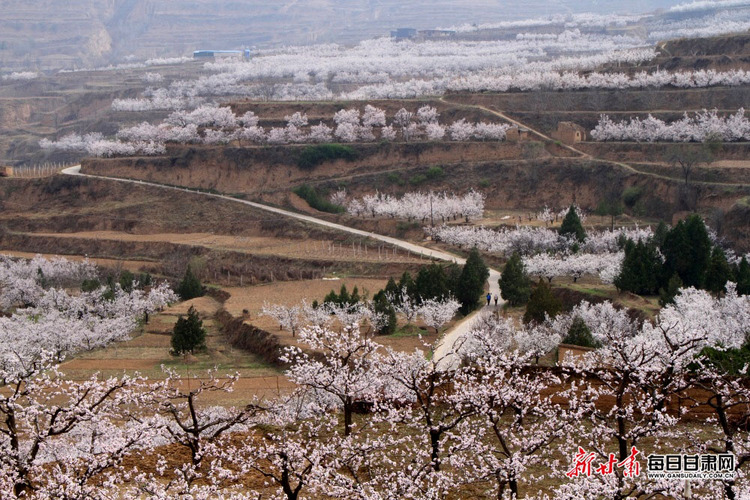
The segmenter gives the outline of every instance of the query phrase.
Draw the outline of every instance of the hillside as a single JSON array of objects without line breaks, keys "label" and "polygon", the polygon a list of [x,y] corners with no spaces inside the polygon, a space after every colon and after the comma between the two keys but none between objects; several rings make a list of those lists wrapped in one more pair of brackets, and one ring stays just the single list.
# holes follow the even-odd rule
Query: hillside
[{"label": "hillside", "polygon": [[[508,4],[493,0],[474,1],[468,6],[445,0],[432,1],[427,4],[398,2],[394,0],[306,0],[275,2],[250,1],[239,3],[218,2],[214,0],[196,0],[176,2],[156,2],[152,0],[111,0],[104,2],[81,0],[59,2],[47,0],[30,2],[13,0],[3,3],[3,15],[0,21],[0,65],[7,67],[65,68],[87,66],[122,60],[131,54],[140,59],[171,56],[184,56],[199,48],[236,48],[256,46],[263,47],[320,42],[354,43],[367,38],[385,35],[392,29],[403,26],[425,29],[458,23],[487,22],[590,10],[611,10],[616,2],[576,2],[566,0],[549,5]],[[630,7],[646,9],[646,2],[633,2]]]},{"label": "hillside", "polygon": [[[571,15],[582,13],[602,14],[597,26],[590,26],[590,17],[584,17],[580,29],[643,37],[644,43],[652,43],[646,38],[648,31],[668,32],[670,23],[680,29],[686,20],[717,15],[712,9],[693,11],[677,15],[666,13],[643,15],[624,26],[616,19],[612,25],[605,16],[622,12],[622,3],[613,1],[571,0],[508,3],[497,0],[485,0],[460,3],[443,0],[404,3],[393,0],[300,0],[277,2],[250,1],[229,3],[212,0],[195,0],[180,2],[157,2],[153,0],[112,0],[101,2],[74,0],[66,2],[11,0],[3,3],[3,15],[0,21],[0,65],[5,69],[50,69],[90,67],[136,59],[188,56],[196,49],[235,49],[245,47],[263,48],[316,43],[354,43],[367,39],[387,35],[391,29],[407,26],[418,29],[432,29],[436,27],[460,27],[464,37],[470,39],[499,39],[515,36],[519,29],[486,29],[482,26],[532,18],[541,21],[538,25],[523,23],[531,32],[558,33],[567,29]],[[626,4],[631,13],[644,13],[680,3],[676,0],[637,0]]]}]

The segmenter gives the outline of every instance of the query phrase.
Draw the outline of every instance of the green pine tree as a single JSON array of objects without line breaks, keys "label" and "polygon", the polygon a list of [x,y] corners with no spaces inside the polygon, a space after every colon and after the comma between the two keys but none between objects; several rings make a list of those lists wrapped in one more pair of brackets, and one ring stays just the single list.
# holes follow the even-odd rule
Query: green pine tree
[{"label": "green pine tree", "polygon": [[724,251],[716,245],[713,249],[705,277],[705,289],[715,294],[719,294],[725,291],[726,284],[732,277],[732,272],[725,255]]},{"label": "green pine tree", "polygon": [[395,309],[392,304],[388,300],[385,290],[381,290],[373,297],[374,311],[377,313],[384,314],[386,318],[384,325],[376,332],[381,335],[388,335],[393,333],[396,331],[397,323],[397,318]]},{"label": "green pine tree", "polygon": [[528,302],[531,292],[531,281],[526,273],[524,265],[519,252],[514,252],[507,262],[500,279],[499,284],[502,298],[506,300],[510,305],[515,306],[522,305]]},{"label": "green pine tree", "polygon": [[663,307],[674,302],[674,299],[677,294],[679,290],[683,285],[682,281],[675,272],[669,280],[666,286],[659,289],[659,304]]},{"label": "green pine tree", "polygon": [[203,295],[203,288],[198,278],[192,272],[190,265],[188,265],[185,274],[176,291],[183,300],[189,300]]},{"label": "green pine tree", "polygon": [[121,287],[124,291],[128,293],[132,292],[134,283],[136,279],[134,274],[128,270],[123,270],[120,274],[119,279],[119,283]]},{"label": "green pine tree", "polygon": [[331,290],[324,298],[323,303],[326,304],[324,303],[338,304],[338,296],[334,290]]},{"label": "green pine tree", "polygon": [[663,283],[676,272],[686,287],[702,288],[704,284],[706,271],[710,262],[712,245],[705,224],[699,215],[695,214],[680,222],[667,233],[661,249],[665,259],[662,277]]},{"label": "green pine tree", "polygon": [[415,288],[415,283],[409,272],[405,271],[402,275],[399,282],[399,295],[401,294],[401,290],[405,290],[406,292],[411,298],[416,299]]},{"label": "green pine tree", "polygon": [[575,345],[584,347],[593,348],[600,347],[601,344],[594,338],[590,330],[584,321],[580,316],[576,316],[568,331],[566,336],[562,341],[563,344]]},{"label": "green pine tree", "polygon": [[348,302],[349,305],[354,305],[360,302],[361,301],[361,297],[357,286],[356,285],[353,289]]},{"label": "green pine tree", "polygon": [[174,327],[171,342],[172,349],[171,352],[174,355],[179,355],[187,353],[192,353],[198,350],[205,348],[205,342],[206,332],[196,310],[191,306],[188,311],[187,317],[180,316],[177,321]]},{"label": "green pine tree", "polygon": [[642,295],[651,295],[656,293],[659,287],[658,277],[661,270],[661,261],[654,246],[639,240],[638,244],[629,239],[624,246],[625,255],[620,274],[615,278],[614,283],[618,290],[631,292]]},{"label": "green pine tree", "polygon": [[524,323],[540,323],[544,322],[546,315],[552,318],[562,311],[562,302],[554,296],[549,285],[541,278],[530,296],[523,319]]},{"label": "green pine tree", "polygon": [[351,297],[345,285],[342,284],[336,303],[341,306],[345,306],[349,305],[351,301]]},{"label": "green pine tree", "polygon": [[586,239],[586,234],[574,205],[572,204],[563,220],[558,234],[573,236],[577,241],[582,242]]},{"label": "green pine tree", "polygon": [[670,230],[669,226],[663,221],[660,221],[655,230],[653,235],[652,240],[654,244],[657,248],[662,248],[664,242],[667,235]]},{"label": "green pine tree", "polygon": [[742,295],[750,295],[750,265],[747,261],[744,255],[738,266],[735,278],[737,285],[737,292]]},{"label": "green pine tree", "polygon": [[443,267],[435,262],[429,265],[421,267],[415,280],[415,294],[422,299],[441,299],[451,295],[448,278]]},{"label": "green pine tree", "polygon": [[480,296],[484,294],[484,285],[489,275],[489,270],[482,259],[477,249],[473,248],[470,252],[462,271],[455,291],[457,300],[462,303],[461,312],[465,315],[474,310],[478,305]]}]

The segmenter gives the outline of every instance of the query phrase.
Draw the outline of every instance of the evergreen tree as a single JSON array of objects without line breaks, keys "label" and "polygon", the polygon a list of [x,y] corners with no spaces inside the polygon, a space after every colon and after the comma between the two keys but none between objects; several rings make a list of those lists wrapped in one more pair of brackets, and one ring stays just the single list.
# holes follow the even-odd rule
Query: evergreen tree
[{"label": "evergreen tree", "polygon": [[750,265],[747,261],[745,257],[743,257],[740,262],[738,266],[735,278],[737,285],[737,292],[742,295],[750,295]]},{"label": "evergreen tree", "polygon": [[140,288],[151,286],[152,282],[152,276],[148,273],[141,273],[138,277],[138,283]]},{"label": "evergreen tree", "polygon": [[395,304],[400,304],[400,290],[398,285],[393,277],[390,277],[384,291],[388,296],[390,296]]},{"label": "evergreen tree", "polygon": [[324,297],[323,304],[327,303],[338,304],[338,296],[334,290],[332,290]]},{"label": "evergreen tree", "polygon": [[732,277],[732,271],[727,261],[725,253],[719,246],[714,246],[705,277],[705,289],[715,294],[722,293],[725,289],[726,284]]},{"label": "evergreen tree", "polygon": [[600,347],[601,344],[594,338],[590,330],[584,321],[580,316],[576,316],[568,331],[566,336],[562,341],[563,344],[575,345],[584,347],[595,348]]},{"label": "evergreen tree", "polygon": [[586,239],[586,234],[579,217],[575,210],[575,206],[571,205],[563,221],[559,230],[559,234],[569,236],[573,236],[577,241],[582,242]]},{"label": "evergreen tree", "polygon": [[431,265],[421,267],[415,280],[415,293],[419,298],[424,300],[431,299],[440,299],[445,298],[451,295],[448,277],[445,272],[444,268],[440,265],[436,263],[429,264]]},{"label": "evergreen tree", "polygon": [[123,270],[120,274],[119,279],[119,283],[121,287],[124,291],[128,293],[132,292],[135,279],[135,275],[128,270]]},{"label": "evergreen tree", "polygon": [[549,285],[541,278],[537,285],[531,293],[523,319],[524,323],[533,323],[531,322],[542,323],[545,319],[546,315],[553,317],[557,315],[562,309],[562,302],[554,296]]},{"label": "evergreen tree", "polygon": [[348,305],[354,305],[360,302],[361,301],[361,297],[357,286],[356,285],[353,289],[351,294],[349,298]]},{"label": "evergreen tree", "polygon": [[663,283],[676,272],[686,287],[703,288],[705,276],[711,257],[711,243],[704,223],[700,216],[694,214],[679,223],[667,233],[661,249],[665,259],[662,277]]},{"label": "evergreen tree", "polygon": [[402,275],[399,282],[399,290],[405,290],[408,295],[414,299],[416,298],[415,293],[415,284],[413,279],[408,271],[405,271]]},{"label": "evergreen tree", "polygon": [[475,246],[470,252],[462,271],[455,291],[457,300],[462,303],[461,310],[462,314],[466,315],[477,307],[480,297],[484,292],[484,285],[489,275],[489,270],[483,261],[478,251]]},{"label": "evergreen tree", "polygon": [[655,247],[641,241],[635,243],[629,239],[624,246],[625,255],[620,274],[615,278],[614,283],[618,290],[631,292],[642,295],[651,295],[656,293],[659,287],[658,277],[661,271],[661,261]]},{"label": "evergreen tree", "polygon": [[202,285],[196,276],[192,272],[190,265],[188,265],[183,279],[178,286],[176,291],[183,300],[189,300],[193,298],[199,297],[204,294]]},{"label": "evergreen tree", "polygon": [[672,303],[679,290],[683,285],[682,281],[675,272],[669,280],[666,286],[659,289],[659,297],[660,295],[659,304],[663,307]]},{"label": "evergreen tree", "polygon": [[513,306],[523,305],[528,301],[531,294],[531,281],[526,273],[524,265],[519,252],[514,252],[509,259],[506,264],[500,279],[499,284],[502,298],[508,301],[509,304]]},{"label": "evergreen tree", "polygon": [[397,323],[397,318],[395,309],[391,303],[389,302],[385,291],[381,289],[373,298],[374,311],[377,313],[384,314],[386,318],[386,320],[384,324],[377,333],[381,335],[388,335],[393,333],[396,331]]},{"label": "evergreen tree", "polygon": [[708,231],[702,218],[698,214],[693,214],[686,219],[686,229],[688,240],[690,243],[690,254],[693,265],[689,269],[689,279],[683,278],[683,282],[688,286],[702,287],[704,284],[705,277],[711,258],[712,244],[708,234]]},{"label": "evergreen tree", "polygon": [[206,332],[196,310],[191,306],[188,311],[187,317],[180,316],[177,321],[174,327],[171,342],[172,349],[171,354],[178,355],[186,353],[192,353],[196,350],[205,349],[205,342]]},{"label": "evergreen tree", "polygon": [[39,266],[37,269],[37,282],[41,288],[47,289],[48,284],[47,280],[41,268]]},{"label": "evergreen tree", "polygon": [[655,230],[652,239],[652,241],[657,248],[662,248],[666,237],[670,229],[668,225],[664,221],[660,221]]},{"label": "evergreen tree", "polygon": [[81,292],[91,292],[97,290],[102,286],[100,281],[97,279],[87,279],[82,281],[81,288]]},{"label": "evergreen tree", "polygon": [[350,304],[351,298],[346,286],[343,283],[337,298],[336,303],[341,306],[345,306]]}]

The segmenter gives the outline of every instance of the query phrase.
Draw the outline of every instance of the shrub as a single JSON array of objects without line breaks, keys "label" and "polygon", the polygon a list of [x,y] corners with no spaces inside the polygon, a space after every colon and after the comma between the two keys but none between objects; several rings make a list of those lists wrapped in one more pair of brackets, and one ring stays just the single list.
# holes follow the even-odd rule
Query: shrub
[{"label": "shrub", "polygon": [[399,186],[403,186],[405,183],[404,179],[402,178],[400,174],[393,172],[392,172],[387,175],[387,179],[389,183],[395,184]]},{"label": "shrub", "polygon": [[427,176],[424,174],[416,174],[409,179],[409,183],[416,186],[417,185],[421,184],[427,181]]},{"label": "shrub", "polygon": [[171,342],[172,349],[171,351],[172,355],[178,355],[186,353],[192,353],[197,350],[205,349],[205,342],[206,332],[196,310],[191,306],[188,311],[187,317],[180,316],[177,321],[174,327]]},{"label": "shrub", "polygon": [[639,186],[630,186],[624,190],[622,197],[623,202],[628,208],[632,209],[640,199],[643,193],[643,188]]},{"label": "shrub", "polygon": [[353,160],[357,158],[357,152],[350,146],[338,144],[322,144],[307,146],[300,152],[297,164],[299,168],[308,170],[312,169],[326,161],[330,161],[339,159],[343,159],[349,161]]},{"label": "shrub", "polygon": [[323,212],[332,213],[336,214],[345,212],[345,208],[329,201],[319,194],[315,188],[306,184],[305,184],[293,189],[293,192],[306,201],[310,207]]},{"label": "shrub", "polygon": [[434,166],[430,168],[429,168],[426,174],[426,177],[431,180],[437,179],[443,176],[444,174],[444,170],[439,166]]}]

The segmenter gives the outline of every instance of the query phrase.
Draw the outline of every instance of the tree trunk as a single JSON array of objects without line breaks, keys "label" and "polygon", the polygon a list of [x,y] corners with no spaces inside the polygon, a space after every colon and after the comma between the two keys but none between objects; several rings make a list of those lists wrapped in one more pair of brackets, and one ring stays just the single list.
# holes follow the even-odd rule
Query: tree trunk
[{"label": "tree trunk", "polygon": [[441,433],[435,430],[430,430],[431,452],[431,459],[433,464],[433,468],[436,472],[440,470],[439,444]]},{"label": "tree trunk", "polygon": [[351,433],[352,424],[353,402],[351,396],[347,396],[344,405],[344,416],[345,436],[349,436]]}]

